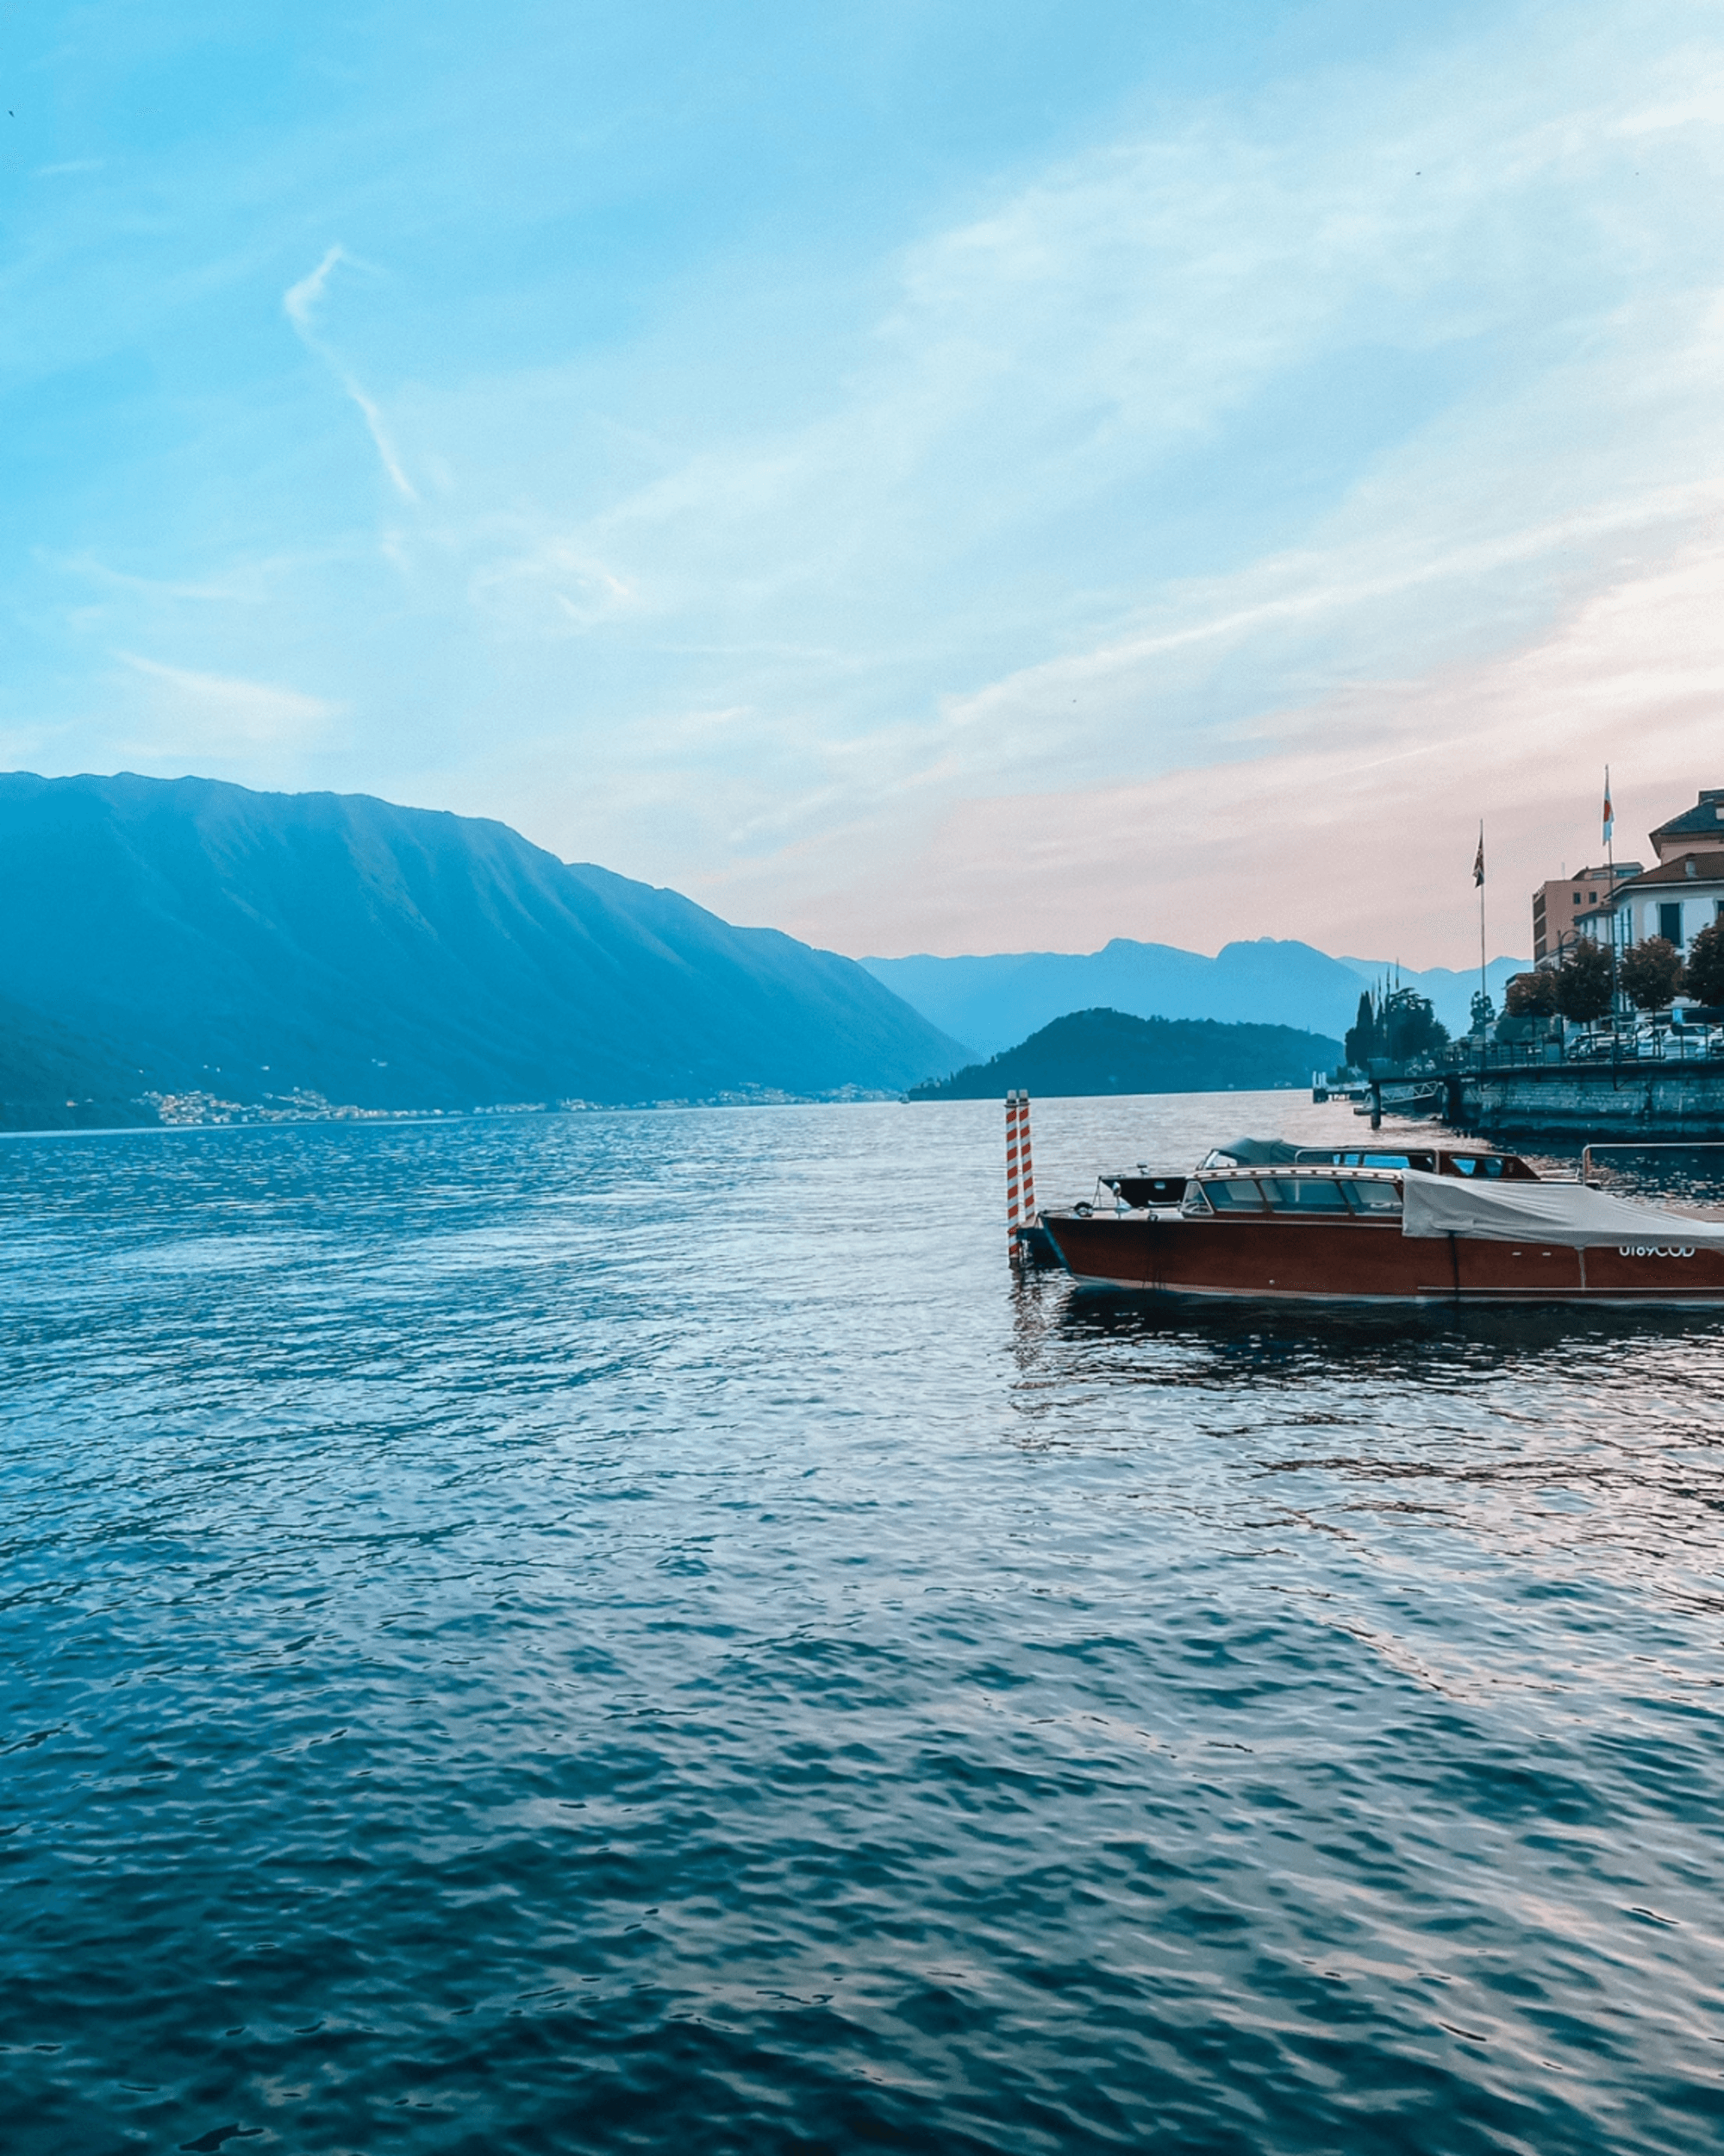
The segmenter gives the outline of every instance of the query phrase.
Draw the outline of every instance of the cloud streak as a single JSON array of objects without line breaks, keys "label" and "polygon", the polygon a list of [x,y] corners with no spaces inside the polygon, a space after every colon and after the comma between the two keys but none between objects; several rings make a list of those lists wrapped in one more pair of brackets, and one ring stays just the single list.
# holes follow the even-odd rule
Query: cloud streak
[{"label": "cloud streak", "polygon": [[303,345],[332,371],[342,389],[360,413],[388,479],[404,501],[415,503],[421,498],[406,473],[376,402],[364,390],[354,373],[316,329],[316,316],[333,272],[340,266],[366,269],[339,245],[333,245],[313,271],[288,288],[283,297],[283,309]]},{"label": "cloud streak", "polygon": [[[1325,947],[1423,964],[1464,962],[1477,922],[1469,869],[1477,818],[1488,824],[1492,949],[1530,954],[1529,892],[1543,878],[1597,856],[1602,767],[1615,771],[1619,853],[1630,858],[1651,826],[1690,803],[1697,784],[1718,777],[1718,710],[1724,703],[1724,618],[1717,606],[1724,545],[1701,542],[1578,604],[1547,634],[1519,650],[1436,670],[1419,681],[1349,689],[1316,706],[1265,718],[1249,759],[1168,770],[1151,783],[965,798],[937,814],[919,845],[902,846],[865,878],[839,883],[811,857],[795,864],[808,889],[792,919],[797,933],[853,951],[1091,948],[1115,933],[1213,951],[1233,938],[1295,934]],[[745,909],[755,893],[740,876],[707,897]]]},{"label": "cloud streak", "polygon": [[155,692],[152,701],[153,724],[149,735],[131,744],[137,753],[154,757],[191,753],[226,759],[258,750],[302,747],[319,740],[342,709],[338,703],[278,685],[176,666],[126,651],[116,655]]}]

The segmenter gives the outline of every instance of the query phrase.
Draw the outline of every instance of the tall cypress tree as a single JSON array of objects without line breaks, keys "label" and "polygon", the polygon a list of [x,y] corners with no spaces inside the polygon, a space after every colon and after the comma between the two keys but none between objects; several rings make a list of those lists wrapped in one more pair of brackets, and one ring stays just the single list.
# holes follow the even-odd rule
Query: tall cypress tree
[{"label": "tall cypress tree", "polygon": [[1344,1054],[1350,1067],[1361,1068],[1378,1052],[1377,1020],[1371,993],[1367,991],[1360,994],[1355,1022],[1344,1037]]}]

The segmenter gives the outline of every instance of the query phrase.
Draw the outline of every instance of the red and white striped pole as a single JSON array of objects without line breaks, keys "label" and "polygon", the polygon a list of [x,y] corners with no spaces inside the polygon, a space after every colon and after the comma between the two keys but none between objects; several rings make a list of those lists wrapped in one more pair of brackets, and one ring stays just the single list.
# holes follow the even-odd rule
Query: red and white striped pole
[{"label": "red and white striped pole", "polygon": [[1009,1253],[1014,1262],[1019,1262],[1021,1253],[1018,1234],[1021,1216],[1020,1129],[1019,1095],[1015,1088],[1006,1096],[1006,1187]]},{"label": "red and white striped pole", "polygon": [[1030,1100],[1027,1090],[1019,1089],[1021,1180],[1023,1217],[1026,1226],[1033,1226],[1035,1219],[1035,1203],[1031,1141]]}]

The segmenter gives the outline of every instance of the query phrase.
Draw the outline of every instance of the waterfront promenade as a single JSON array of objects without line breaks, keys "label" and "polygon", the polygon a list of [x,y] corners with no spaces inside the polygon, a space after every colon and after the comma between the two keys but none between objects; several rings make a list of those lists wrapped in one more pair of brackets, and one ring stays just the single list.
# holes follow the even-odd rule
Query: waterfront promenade
[{"label": "waterfront promenade", "polygon": [[1638,1135],[1651,1140],[1724,1140],[1724,1053],[1696,1029],[1674,1029],[1637,1040],[1595,1036],[1504,1046],[1458,1043],[1443,1066],[1419,1073],[1377,1076],[1362,1090],[1376,1122],[1384,1115],[1439,1115],[1453,1128],[1487,1136],[1571,1136]]}]

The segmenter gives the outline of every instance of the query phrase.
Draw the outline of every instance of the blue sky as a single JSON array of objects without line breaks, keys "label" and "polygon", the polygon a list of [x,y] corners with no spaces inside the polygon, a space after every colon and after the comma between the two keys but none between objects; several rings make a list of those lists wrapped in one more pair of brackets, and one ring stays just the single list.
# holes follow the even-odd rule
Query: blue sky
[{"label": "blue sky", "polygon": [[1495,948],[1521,949],[1531,884],[1596,850],[1598,766],[1608,757],[1627,839],[1724,778],[1719,503],[1724,475],[1724,35],[1710,7],[946,5],[258,9],[155,3],[14,12],[4,47],[1,763],[44,771],[203,772],[261,786],[328,786],[505,818],[540,842],[854,953],[1090,947],[1116,933],[1205,947],[1265,932],[1425,963],[1466,962],[1476,821],[1489,824]]}]

